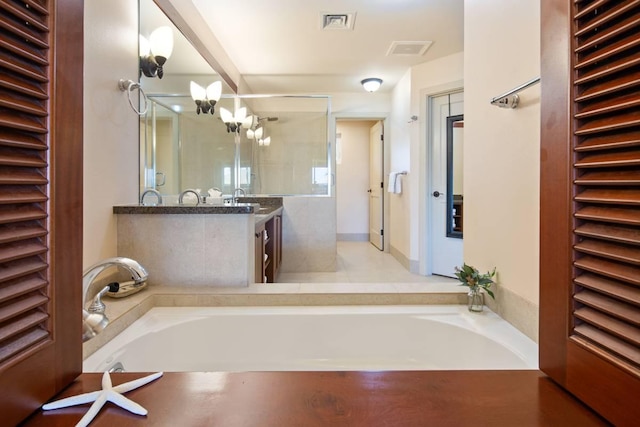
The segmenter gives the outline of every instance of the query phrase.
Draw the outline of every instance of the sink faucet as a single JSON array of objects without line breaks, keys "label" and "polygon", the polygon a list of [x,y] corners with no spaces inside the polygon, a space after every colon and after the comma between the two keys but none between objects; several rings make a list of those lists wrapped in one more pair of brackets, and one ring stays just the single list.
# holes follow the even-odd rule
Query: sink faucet
[{"label": "sink faucet", "polygon": [[200,202],[200,195],[196,190],[192,189],[186,189],[179,195],[178,202],[179,204],[183,204],[183,199],[186,193],[191,193],[195,195],[197,200],[196,204],[197,206]]},{"label": "sink faucet", "polygon": [[92,338],[104,329],[108,324],[109,320],[105,314],[105,306],[100,299],[104,294],[111,289],[110,286],[106,286],[97,293],[89,308],[85,309],[87,294],[94,283],[97,276],[107,268],[114,266],[122,267],[130,273],[135,284],[139,284],[147,280],[148,274],[146,270],[136,261],[132,259],[123,257],[115,257],[101,261],[87,269],[83,274],[82,287],[83,285],[83,294],[82,298],[83,304],[82,312],[83,316],[83,342]]},{"label": "sink faucet", "polygon": [[241,193],[242,196],[245,196],[246,194],[245,190],[241,188],[236,188],[233,193],[233,200],[235,204],[238,200],[238,193]]},{"label": "sink faucet", "polygon": [[155,194],[158,200],[157,206],[158,205],[162,205],[163,203],[162,194],[161,196],[160,192],[155,189],[151,188],[146,188],[140,197],[140,204],[144,206],[144,197],[149,193]]}]

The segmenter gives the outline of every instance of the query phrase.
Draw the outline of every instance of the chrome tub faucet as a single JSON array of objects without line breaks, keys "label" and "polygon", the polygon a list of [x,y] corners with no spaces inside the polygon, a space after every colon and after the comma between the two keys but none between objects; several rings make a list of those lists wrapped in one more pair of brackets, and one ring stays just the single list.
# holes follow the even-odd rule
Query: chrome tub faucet
[{"label": "chrome tub faucet", "polygon": [[111,289],[113,291],[110,286],[105,286],[95,295],[90,306],[86,310],[85,308],[88,291],[92,288],[98,275],[108,268],[114,266],[122,267],[130,273],[135,284],[140,284],[144,282],[148,279],[148,273],[138,262],[132,259],[123,257],[115,257],[101,261],[87,269],[83,274],[82,286],[83,286],[82,306],[83,324],[83,342],[88,340],[94,337],[104,329],[108,325],[109,320],[105,314],[105,304],[101,301],[102,296]]}]

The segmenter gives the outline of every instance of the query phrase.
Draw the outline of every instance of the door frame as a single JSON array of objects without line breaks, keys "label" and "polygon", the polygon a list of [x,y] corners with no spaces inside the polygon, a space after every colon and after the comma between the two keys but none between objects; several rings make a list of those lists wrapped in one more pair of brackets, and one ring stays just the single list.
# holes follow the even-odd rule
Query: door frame
[{"label": "door frame", "polygon": [[429,166],[433,155],[432,151],[433,143],[431,132],[431,116],[432,112],[431,103],[431,98],[452,92],[465,90],[463,79],[425,88],[420,91],[420,106],[419,133],[420,142],[419,147],[419,186],[418,190],[420,195],[418,208],[419,216],[418,226],[419,234],[418,238],[419,252],[419,275],[431,275],[432,271],[431,224],[430,213],[432,201],[430,195],[433,189],[430,175]]},{"label": "door frame", "polygon": [[[338,120],[353,120],[382,121],[384,138],[383,143],[383,168],[384,190],[386,191],[388,183],[388,176],[390,169],[389,143],[390,139],[389,113],[373,112],[352,113],[346,112],[344,113],[331,113],[329,118],[330,140],[335,142],[331,144],[331,157],[332,171],[336,172],[336,149],[335,138]],[[383,219],[384,241],[389,243],[391,237],[389,218],[389,197],[384,197],[383,204]],[[384,244],[384,252],[389,252],[390,244]],[[332,197],[336,197],[336,192],[334,188],[331,194]],[[336,182],[335,175],[331,181]]]}]

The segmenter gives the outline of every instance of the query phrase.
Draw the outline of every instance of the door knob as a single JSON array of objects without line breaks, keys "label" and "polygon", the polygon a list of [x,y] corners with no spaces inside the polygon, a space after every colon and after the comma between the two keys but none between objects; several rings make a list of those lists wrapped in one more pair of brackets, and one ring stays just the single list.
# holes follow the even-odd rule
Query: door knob
[{"label": "door knob", "polygon": [[440,192],[436,190],[436,191],[433,192],[433,196],[437,198],[438,197],[442,194]]}]

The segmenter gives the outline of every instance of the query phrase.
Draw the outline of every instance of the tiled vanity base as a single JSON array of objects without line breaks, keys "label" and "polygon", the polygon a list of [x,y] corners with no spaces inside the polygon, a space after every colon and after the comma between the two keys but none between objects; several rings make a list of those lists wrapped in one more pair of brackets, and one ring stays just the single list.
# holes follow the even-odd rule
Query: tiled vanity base
[{"label": "tiled vanity base", "polygon": [[254,281],[254,241],[255,217],[254,213],[242,214],[123,214],[117,215],[118,237],[118,255],[134,259],[144,266],[150,273],[150,283],[162,283],[177,286],[246,286]]}]

